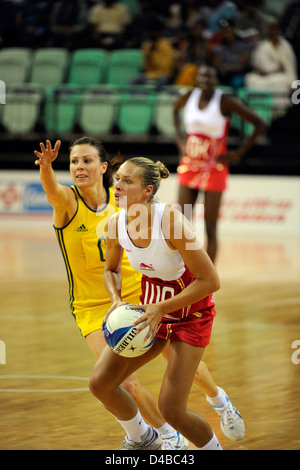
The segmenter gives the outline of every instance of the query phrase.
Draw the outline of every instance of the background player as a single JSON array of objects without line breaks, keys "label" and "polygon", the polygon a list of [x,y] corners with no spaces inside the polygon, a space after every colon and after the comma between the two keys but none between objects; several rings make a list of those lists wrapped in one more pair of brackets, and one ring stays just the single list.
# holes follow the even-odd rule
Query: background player
[{"label": "background player", "polygon": [[[222,194],[226,188],[229,164],[238,162],[242,157],[254,144],[266,128],[266,124],[262,118],[250,108],[243,104],[241,100],[232,95],[224,94],[221,90],[216,88],[218,83],[216,70],[209,66],[204,65],[199,67],[197,77],[196,87],[178,99],[174,109],[174,120],[176,131],[176,141],[181,157],[177,171],[180,185],[179,194],[179,203],[186,216],[191,219],[193,214],[188,209],[193,207],[197,199],[199,190],[204,192],[205,225],[207,237],[207,252],[214,263],[217,252],[217,225]],[[253,132],[240,148],[232,152],[227,150],[227,140],[230,122],[230,118],[234,112],[242,118],[255,126]],[[181,123],[179,111],[184,107],[184,123],[186,135],[184,140],[181,134]]]}]

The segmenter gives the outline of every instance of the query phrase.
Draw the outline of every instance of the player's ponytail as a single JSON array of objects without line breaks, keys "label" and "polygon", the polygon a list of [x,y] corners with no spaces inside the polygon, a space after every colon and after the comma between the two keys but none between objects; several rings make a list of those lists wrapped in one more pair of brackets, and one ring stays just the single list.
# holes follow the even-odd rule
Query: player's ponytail
[{"label": "player's ponytail", "polygon": [[157,167],[160,173],[160,177],[163,179],[164,179],[168,178],[170,174],[168,169],[167,168],[162,162],[158,161],[155,164]]}]

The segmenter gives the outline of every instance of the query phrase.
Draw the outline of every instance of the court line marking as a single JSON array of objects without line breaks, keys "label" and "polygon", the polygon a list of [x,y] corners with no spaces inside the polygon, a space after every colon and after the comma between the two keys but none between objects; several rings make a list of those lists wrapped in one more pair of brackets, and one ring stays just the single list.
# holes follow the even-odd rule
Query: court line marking
[{"label": "court line marking", "polygon": [[45,316],[26,315],[10,314],[0,314],[0,319],[8,321],[23,321],[48,322],[69,323],[74,322],[73,318],[69,317]]},{"label": "court line marking", "polygon": [[[39,379],[48,380],[69,380],[88,381],[89,379],[85,377],[68,376],[46,375],[0,375],[0,379],[36,379],[41,380]],[[54,393],[77,392],[89,391],[88,387],[83,388],[56,389],[24,389],[8,388],[0,389],[0,393]]]}]

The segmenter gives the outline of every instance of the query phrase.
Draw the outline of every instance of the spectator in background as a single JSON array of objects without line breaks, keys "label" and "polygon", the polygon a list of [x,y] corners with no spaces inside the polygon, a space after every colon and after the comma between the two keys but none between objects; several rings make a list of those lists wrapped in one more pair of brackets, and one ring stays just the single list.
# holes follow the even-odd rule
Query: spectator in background
[{"label": "spectator in background", "polygon": [[291,88],[292,82],[297,79],[297,62],[295,54],[291,45],[280,33],[279,21],[275,20],[271,20],[268,25],[268,37],[259,43],[255,49],[253,54],[252,65],[252,71],[245,76],[245,83],[247,87],[251,88],[271,90],[274,94],[274,104],[278,111],[277,115],[285,111],[291,104],[290,100]]},{"label": "spectator in background", "polygon": [[77,49],[79,47],[84,47],[84,38],[87,26],[87,6],[85,0],[65,0],[54,3],[50,18],[50,27],[52,39],[51,42],[51,46],[56,47],[62,47],[71,50]]},{"label": "spectator in background", "polygon": [[292,46],[296,55],[297,59],[298,71],[298,76],[300,76],[300,0],[295,1],[290,3],[287,7],[283,13],[280,23],[281,23],[281,29],[284,36],[289,42]]},{"label": "spectator in background", "polygon": [[210,45],[209,50],[209,56],[208,61],[217,70],[221,84],[235,88],[238,88],[244,85],[244,76],[248,69],[250,57],[250,48],[246,41],[238,37],[232,23],[227,20],[221,20],[220,22],[222,29],[221,41],[219,43]]},{"label": "spectator in background", "polygon": [[136,48],[140,48],[145,41],[149,40],[151,27],[154,21],[158,20],[158,14],[153,8],[151,0],[139,0],[140,9],[139,12],[134,15],[130,24],[127,31],[127,42],[130,47]]},{"label": "spectator in background", "polygon": [[243,32],[243,37],[247,38],[252,41],[253,46],[258,40],[265,39],[267,34],[268,16],[263,12],[261,8],[262,0],[247,0],[243,6],[243,11],[240,13],[236,22],[236,27],[242,34]]},{"label": "spectator in background", "polygon": [[4,0],[0,0],[0,48],[10,47],[10,46],[14,45],[14,41],[16,24],[16,14],[15,5],[11,2]]},{"label": "spectator in background", "polygon": [[117,0],[104,0],[103,4],[99,3],[92,7],[89,12],[89,22],[92,27],[92,40],[95,46],[109,50],[118,49],[124,47],[126,43],[125,36],[126,29],[131,20],[131,15],[128,7]]},{"label": "spectator in background", "polygon": [[197,0],[183,0],[181,8],[182,26],[184,29],[189,30],[193,28],[195,24],[195,22],[201,19],[200,6],[200,2]]},{"label": "spectator in background", "polygon": [[21,47],[33,48],[33,49],[42,47],[46,45],[49,38],[49,16],[51,5],[51,0],[22,0],[17,7],[17,24],[15,45]]},{"label": "spectator in background", "polygon": [[198,68],[199,64],[205,63],[207,58],[207,46],[204,35],[206,24],[203,20],[199,19],[194,24],[186,38],[181,41],[179,45],[179,56],[177,60],[177,68],[178,72],[175,81],[175,85],[191,86],[195,85]]},{"label": "spectator in background", "polygon": [[151,26],[150,35],[150,39],[142,44],[142,48],[145,60],[144,61],[145,65],[144,69],[144,73],[138,76],[131,81],[131,84],[137,84],[154,83],[157,87],[158,90],[163,86],[170,83],[173,78],[175,69],[175,51],[170,41],[162,36],[162,25],[160,21],[154,21]]},{"label": "spectator in background", "polygon": [[201,7],[200,11],[207,23],[207,29],[211,36],[212,36],[220,30],[220,20],[225,19],[229,21],[234,21],[238,18],[239,11],[237,7],[234,2],[225,0],[209,0],[205,3],[209,3],[207,6]]}]

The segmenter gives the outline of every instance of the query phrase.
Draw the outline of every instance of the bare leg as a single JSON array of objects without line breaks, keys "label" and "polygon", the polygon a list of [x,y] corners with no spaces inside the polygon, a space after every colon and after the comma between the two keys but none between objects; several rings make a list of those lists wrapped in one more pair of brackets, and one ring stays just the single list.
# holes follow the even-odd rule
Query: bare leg
[{"label": "bare leg", "polygon": [[[168,364],[161,388],[159,399],[159,407],[165,419],[196,446],[201,447],[205,446],[213,437],[213,432],[208,422],[198,414],[188,409],[187,405],[190,391],[197,368],[204,352],[205,348],[196,347],[182,342],[172,342],[170,346]],[[187,363],[190,367],[185,367]]]},{"label": "bare leg", "polygon": [[[218,390],[213,378],[208,369],[205,363],[201,360],[197,369],[196,373],[194,377],[194,384],[202,391],[210,397],[214,397],[218,394]],[[168,360],[170,344],[169,346],[169,342],[165,347],[162,353],[164,357]]]},{"label": "bare leg", "polygon": [[188,220],[192,221],[192,214],[194,205],[197,199],[198,194],[198,190],[192,189],[185,186],[180,186],[179,190],[179,194],[178,203],[181,206],[182,212]]},{"label": "bare leg", "polygon": [[218,246],[217,237],[217,225],[222,194],[223,193],[217,192],[206,192],[205,195],[204,206],[205,204],[205,222],[207,237],[207,252],[213,262],[215,262],[217,251]]},{"label": "bare leg", "polygon": [[203,361],[201,361],[196,372],[194,379],[194,384],[201,390],[206,394],[211,397],[215,397],[218,393],[218,391],[217,387],[209,370],[206,365]]},{"label": "bare leg", "polygon": [[[124,383],[125,379],[132,375],[138,369],[155,357],[161,352],[165,344],[163,340],[156,340],[150,350],[145,354],[136,358],[129,359],[116,355],[107,345],[104,349],[93,370],[90,380],[90,390],[106,409],[118,419],[126,422],[136,416],[138,409],[136,402],[128,392],[120,384]],[[162,419],[161,425],[166,421]]]},{"label": "bare leg", "polygon": [[[157,400],[155,398],[147,389],[143,387],[135,373],[126,378],[122,384],[123,388],[131,395],[136,402],[142,415],[146,421],[156,428],[161,427],[165,422],[158,408]],[[87,342],[97,359],[99,358],[106,344],[101,330],[97,330],[86,337]]]}]

